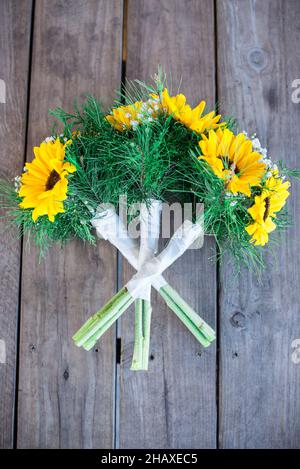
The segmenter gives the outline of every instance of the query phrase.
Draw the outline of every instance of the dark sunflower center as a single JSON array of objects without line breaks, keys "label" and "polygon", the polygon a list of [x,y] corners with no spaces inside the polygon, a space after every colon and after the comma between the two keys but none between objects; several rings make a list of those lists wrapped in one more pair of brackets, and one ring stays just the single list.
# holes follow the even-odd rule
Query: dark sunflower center
[{"label": "dark sunflower center", "polygon": [[239,170],[235,162],[233,162],[230,167],[231,171],[235,174],[239,174]]},{"label": "dark sunflower center", "polygon": [[53,188],[58,181],[60,181],[60,176],[57,172],[56,170],[52,170],[50,174],[46,183],[46,189],[47,191],[53,189]]},{"label": "dark sunflower center", "polygon": [[229,157],[227,156],[221,158],[223,162],[225,168],[231,171],[232,175],[237,175],[240,173],[239,169],[234,161],[230,161]]},{"label": "dark sunflower center", "polygon": [[265,200],[265,210],[263,218],[264,222],[268,218],[270,210],[270,199],[268,196]]}]

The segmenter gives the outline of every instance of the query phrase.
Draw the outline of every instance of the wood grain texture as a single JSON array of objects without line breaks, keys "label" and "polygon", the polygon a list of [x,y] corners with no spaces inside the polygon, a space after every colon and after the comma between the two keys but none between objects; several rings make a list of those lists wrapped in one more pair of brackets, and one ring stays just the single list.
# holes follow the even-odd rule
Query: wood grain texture
[{"label": "wood grain texture", "polygon": [[[295,182],[292,189],[292,196],[288,203],[295,224],[281,239],[281,247],[274,247],[273,255],[269,252],[266,256],[267,268],[263,274],[263,282],[260,286],[254,276],[245,271],[239,279],[233,278],[226,263],[221,270],[220,298],[221,346],[220,446],[226,448],[300,448],[300,365],[292,362],[292,341],[300,337],[300,312],[299,308],[300,260],[298,235],[300,227],[299,203],[300,185]],[[237,116],[243,129],[257,132],[263,144],[269,146],[269,154],[275,159],[282,159],[291,167],[299,166],[299,149],[300,139],[299,128],[300,104],[294,104],[291,99],[293,79],[299,78],[300,52],[300,31],[299,26],[300,4],[298,0],[265,0],[261,2],[249,0],[219,0],[217,4],[218,32],[219,98],[222,109]]]},{"label": "wood grain texture", "polygon": [[[16,0],[0,0],[0,77],[3,93],[0,100],[0,152],[1,176],[9,179],[21,173],[24,161],[27,95],[28,69],[32,2],[24,0],[21,4]],[[13,444],[13,435],[14,413],[16,366],[17,334],[20,264],[20,244],[17,231],[1,223],[0,234],[1,238],[0,245],[0,338],[2,351],[0,365],[0,448],[10,448]]]},{"label": "wood grain texture", "polygon": [[[115,353],[115,334],[113,328],[106,334],[97,348],[89,353],[74,346],[71,337],[92,312],[98,309],[115,291],[116,267],[116,252],[105,242],[99,242],[97,248],[88,246],[79,241],[73,241],[63,250],[54,247],[39,265],[36,249],[24,248],[22,295],[18,446],[22,448],[111,448],[113,444]],[[120,86],[121,66],[122,0],[54,1],[39,0],[36,4],[34,29],[28,153],[28,159],[32,159],[32,146],[37,144],[49,134],[51,118],[47,118],[47,109],[60,105],[70,110],[74,97],[91,91],[97,96],[106,97],[106,103],[111,102],[116,88]]]},{"label": "wood grain texture", "polygon": [[[214,345],[204,351],[192,336],[157,296],[153,293],[153,317],[152,321],[149,372],[129,372],[133,348],[134,315],[132,310],[122,317],[121,330],[123,348],[120,381],[120,448],[187,448],[214,447],[216,442],[216,402],[215,375],[216,353]],[[153,0],[129,0],[127,43],[127,78],[146,80],[157,71],[158,64],[162,65],[167,73],[172,73],[173,89],[175,93],[182,77],[182,90],[193,105],[202,98],[207,98],[211,106],[214,102],[215,76],[213,2],[209,1]],[[207,259],[214,251],[214,244],[207,241],[201,251],[189,251],[171,267],[166,275],[171,283],[214,328],[216,308],[216,267]],[[124,270],[124,281],[131,275],[132,271],[126,263]]]}]

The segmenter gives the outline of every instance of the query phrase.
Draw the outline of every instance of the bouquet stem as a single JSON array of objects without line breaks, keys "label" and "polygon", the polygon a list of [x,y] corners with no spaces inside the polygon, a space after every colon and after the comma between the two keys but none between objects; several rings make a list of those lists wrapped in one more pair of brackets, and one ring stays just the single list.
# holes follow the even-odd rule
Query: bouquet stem
[{"label": "bouquet stem", "polygon": [[150,340],[151,318],[152,309],[150,301],[142,299],[136,299],[135,304],[135,330],[134,349],[131,370],[137,371],[142,370],[148,370],[149,352]]},{"label": "bouquet stem", "polygon": [[[132,361],[131,370],[148,370],[150,340],[151,318],[152,309],[150,300],[151,290],[151,284],[146,289],[147,293],[146,296],[136,299],[135,304],[135,322],[134,349]],[[141,204],[140,209],[140,247],[138,259],[138,269],[142,266],[144,262],[152,258],[157,251],[160,230],[161,202],[156,200],[149,200],[149,205],[147,208],[146,204]]]},{"label": "bouquet stem", "polygon": [[[179,243],[174,233],[168,245],[154,262],[153,256],[157,249],[158,229],[155,236],[149,236],[150,232],[145,229],[152,225],[145,215],[141,219],[141,231],[144,235],[141,239],[139,254],[136,242],[129,237],[126,228],[122,226],[115,212],[109,214],[108,220],[104,217],[96,222],[97,232],[104,233],[104,239],[109,239],[125,256],[138,272],[103,308],[91,317],[73,337],[77,346],[90,350],[105,332],[123,313],[136,299],[135,320],[135,327],[134,354],[131,370],[146,370],[148,366],[151,316],[150,291],[152,281],[154,287],[160,294],[170,308],[179,318],[200,343],[205,347],[209,346],[211,342],[215,340],[215,332],[180,296],[163,278],[162,271],[170,265],[183,254],[198,234],[200,229],[186,221],[182,226],[184,235]],[[122,236],[112,236],[113,231],[112,227],[121,229]],[[153,225],[159,228],[159,221]],[[156,277],[156,268],[160,265],[158,269]]]},{"label": "bouquet stem", "polygon": [[134,299],[124,286],[120,291],[97,312],[83,325],[73,337],[73,339],[78,347],[83,346],[86,350],[90,350],[104,333],[126,310],[134,300]]},{"label": "bouquet stem", "polygon": [[160,289],[160,294],[164,299],[167,304],[201,344],[207,348],[216,337],[214,330],[189,306],[171,286],[167,284]]}]

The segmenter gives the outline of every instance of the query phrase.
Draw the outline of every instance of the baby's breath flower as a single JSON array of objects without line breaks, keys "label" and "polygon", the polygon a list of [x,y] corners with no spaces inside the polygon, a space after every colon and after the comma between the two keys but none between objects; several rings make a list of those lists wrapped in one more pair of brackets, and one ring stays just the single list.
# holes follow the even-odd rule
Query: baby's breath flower
[{"label": "baby's breath flower", "polygon": [[47,143],[52,142],[55,140],[53,136],[48,136],[50,137],[46,137],[44,141]]},{"label": "baby's breath flower", "polygon": [[137,127],[139,123],[137,123],[139,122],[135,120],[131,120],[130,123],[131,126],[133,130],[136,130]]},{"label": "baby's breath flower", "polygon": [[14,179],[14,187],[16,192],[18,193],[21,187],[21,176],[16,176]]}]

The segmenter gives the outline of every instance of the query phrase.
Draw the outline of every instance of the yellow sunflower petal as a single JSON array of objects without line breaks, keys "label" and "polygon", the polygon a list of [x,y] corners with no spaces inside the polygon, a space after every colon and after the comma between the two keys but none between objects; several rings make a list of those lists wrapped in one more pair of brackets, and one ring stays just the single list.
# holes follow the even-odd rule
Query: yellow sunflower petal
[{"label": "yellow sunflower petal", "polygon": [[67,162],[63,164],[63,169],[67,171],[68,173],[72,173],[76,172],[76,168],[75,165],[72,164],[68,162]]},{"label": "yellow sunflower petal", "polygon": [[[250,197],[251,193],[251,187],[259,185],[266,171],[266,165],[260,161],[261,155],[252,151],[252,142],[246,139],[245,134],[239,134],[235,136],[229,129],[219,127],[217,130],[210,130],[207,137],[202,133],[202,139],[199,143],[203,157],[212,167],[213,170],[220,178],[225,180],[226,189],[236,194],[240,192]],[[220,173],[220,165],[218,168],[218,174],[216,171],[215,157],[223,161],[223,167]]]},{"label": "yellow sunflower petal", "polygon": [[33,209],[32,214],[32,218],[35,222],[41,216],[48,215],[49,221],[54,221],[56,214],[64,211],[63,202],[67,197],[68,180],[67,177],[69,173],[76,171],[76,167],[68,162],[64,162],[65,152],[65,148],[70,142],[62,144],[58,138],[54,141],[42,142],[40,146],[34,148],[35,157],[32,162],[26,164],[27,171],[22,175],[21,182],[21,186],[18,195],[23,199],[19,206],[24,209]]}]

